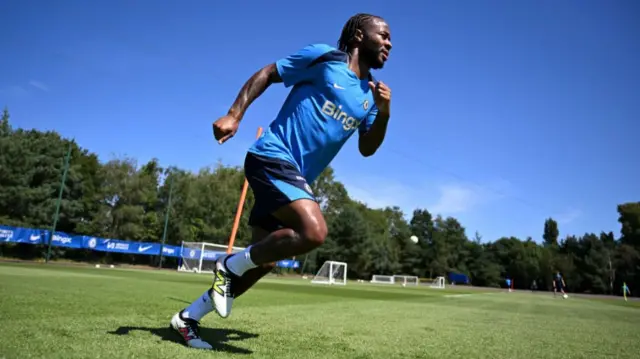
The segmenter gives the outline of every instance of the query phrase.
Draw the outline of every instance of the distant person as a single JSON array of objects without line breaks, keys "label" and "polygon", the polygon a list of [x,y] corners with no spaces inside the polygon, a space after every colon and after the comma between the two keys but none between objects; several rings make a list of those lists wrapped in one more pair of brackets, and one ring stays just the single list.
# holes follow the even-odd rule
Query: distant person
[{"label": "distant person", "polygon": [[252,245],[241,252],[224,256],[217,260],[212,287],[190,305],[174,315],[170,327],[179,332],[188,346],[211,350],[211,345],[202,340],[198,333],[200,319],[214,310],[223,318],[230,316],[233,301],[271,271],[275,262],[307,253],[322,245],[327,235],[327,226],[321,210],[311,190],[310,184],[324,171],[346,142],[357,131],[359,135],[358,144],[359,152],[366,157],[373,155],[382,144],[390,116],[391,90],[386,84],[373,78],[371,70],[383,68],[392,47],[389,26],[381,17],[367,14],[357,14],[346,21],[336,48],[323,44],[312,44],[257,71],[244,85],[227,114],[213,123],[213,130],[216,140],[221,144],[234,136],[247,109],[271,84],[280,83],[292,88],[276,118],[248,151],[244,166],[245,174],[256,200],[250,214],[249,224],[252,228]]},{"label": "distant person", "polygon": [[623,282],[622,290],[623,292],[624,300],[627,301],[627,294],[631,295],[630,290],[626,283],[627,282]]},{"label": "distant person", "polygon": [[566,285],[564,280],[560,272],[557,272],[554,279],[553,278],[553,282],[554,298],[559,290],[561,292],[563,296],[566,295],[564,288],[566,287]]}]

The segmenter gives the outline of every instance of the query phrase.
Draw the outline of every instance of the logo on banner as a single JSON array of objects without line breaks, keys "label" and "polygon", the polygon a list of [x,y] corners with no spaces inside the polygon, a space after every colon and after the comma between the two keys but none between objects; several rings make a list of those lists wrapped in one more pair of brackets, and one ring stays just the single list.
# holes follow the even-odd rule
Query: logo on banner
[{"label": "logo on banner", "polygon": [[129,250],[129,243],[122,243],[110,242],[107,244],[107,248],[110,249],[121,250],[125,251]]},{"label": "logo on banner", "polygon": [[7,242],[11,241],[13,237],[13,232],[12,230],[8,230],[0,229],[0,238],[2,238]]},{"label": "logo on banner", "polygon": [[88,242],[88,247],[91,248],[95,248],[97,244],[97,242],[96,238],[90,238],[90,240]]},{"label": "logo on banner", "polygon": [[72,238],[68,237],[61,236],[57,235],[54,235],[53,238],[53,242],[59,242],[64,245],[64,244],[68,244],[72,242]]}]

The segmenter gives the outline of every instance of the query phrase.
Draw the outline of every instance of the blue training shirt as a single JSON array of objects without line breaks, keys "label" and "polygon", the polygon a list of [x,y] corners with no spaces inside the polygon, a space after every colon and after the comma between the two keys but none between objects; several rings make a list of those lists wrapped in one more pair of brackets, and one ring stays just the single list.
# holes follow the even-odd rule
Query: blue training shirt
[{"label": "blue training shirt", "polygon": [[292,88],[277,116],[249,150],[258,155],[284,160],[296,165],[308,183],[313,182],[330,163],[357,128],[361,134],[370,128],[378,112],[374,102],[373,94],[368,85],[369,79],[360,80],[348,67],[348,55],[326,44],[312,44],[289,56],[276,61],[276,66],[285,86]]}]

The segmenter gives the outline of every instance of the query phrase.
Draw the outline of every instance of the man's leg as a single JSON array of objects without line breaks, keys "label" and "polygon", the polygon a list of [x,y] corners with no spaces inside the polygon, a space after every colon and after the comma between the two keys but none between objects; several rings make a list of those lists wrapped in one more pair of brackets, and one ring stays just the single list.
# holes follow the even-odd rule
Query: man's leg
[{"label": "man's leg", "polygon": [[[267,263],[247,271],[234,285],[234,298],[236,298],[244,293],[259,281],[263,277],[272,271],[275,266],[275,261],[270,263]],[[259,227],[252,227],[252,240],[251,244],[254,245],[267,237],[270,233],[270,232]]]},{"label": "man's leg", "polygon": [[[198,333],[199,331],[199,321],[205,316],[214,310],[212,299],[212,288],[210,287],[197,299],[187,307],[175,314],[171,321],[171,327],[179,333],[183,338],[188,346],[203,349],[213,349],[210,344],[202,340]],[[271,271],[276,263],[270,263],[252,269],[246,272],[238,282],[234,293],[236,297],[243,293],[251,287],[260,279]],[[252,227],[252,245],[265,238],[270,232],[258,227]]]},{"label": "man's leg", "polygon": [[215,274],[212,294],[214,307],[216,311],[221,317],[226,318],[230,313],[234,297],[235,283],[242,283],[241,277],[250,270],[260,266],[306,253],[323,244],[327,234],[327,226],[318,204],[314,200],[301,198],[279,208],[271,215],[286,227],[272,232],[264,239],[242,251],[218,260]]},{"label": "man's leg", "polygon": [[[234,255],[222,257],[217,263],[212,287],[187,308],[175,314],[171,322],[171,327],[181,333],[188,346],[200,348],[212,348],[209,344],[201,340],[198,334],[199,320],[215,309],[222,318],[229,316],[233,298],[245,292],[273,268],[273,262],[307,252],[323,243],[327,231],[325,222],[319,207],[311,193],[308,185],[295,166],[289,163],[248,153],[245,162],[245,175],[254,193],[255,201],[248,224],[255,228],[252,234],[254,244],[245,250]],[[271,243],[265,252],[264,242]],[[227,263],[231,266],[231,270],[227,268]]]},{"label": "man's leg", "polygon": [[[228,298],[219,298],[224,304],[228,304],[227,300],[232,300],[245,292],[264,276],[272,270],[276,261],[289,258],[295,255],[303,254],[315,248],[323,243],[327,233],[326,224],[317,203],[312,201],[304,202],[300,200],[283,207],[274,213],[274,217],[283,223],[292,223],[297,230],[286,228],[280,229],[270,233],[260,228],[254,227],[252,236],[254,244],[245,250],[229,257],[251,262],[251,265],[240,263],[240,268],[246,268],[243,272],[232,272],[234,288],[224,288],[223,293],[230,294]],[[171,327],[180,333],[188,346],[203,349],[212,349],[211,345],[200,338],[199,333],[199,321],[210,312],[216,310],[214,299],[219,293],[215,291],[216,287],[214,278],[214,286],[203,293],[199,298],[186,308],[174,315],[171,321]],[[257,246],[258,263],[253,262],[252,256]],[[226,305],[227,317],[230,312],[231,305]],[[231,260],[218,262],[217,265],[222,264]],[[226,285],[232,284],[228,277]],[[310,204],[315,204],[315,211]]]},{"label": "man's leg", "polygon": [[209,289],[191,304],[174,315],[170,322],[170,327],[181,335],[187,346],[200,349],[212,349],[212,346],[201,338],[199,334],[199,320],[214,309]]}]

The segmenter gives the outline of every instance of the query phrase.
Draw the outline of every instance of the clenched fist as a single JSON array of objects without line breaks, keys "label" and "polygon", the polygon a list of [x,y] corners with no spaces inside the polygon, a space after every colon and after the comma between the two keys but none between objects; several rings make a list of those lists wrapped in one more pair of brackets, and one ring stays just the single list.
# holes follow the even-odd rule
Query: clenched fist
[{"label": "clenched fist", "polygon": [[231,115],[226,115],[221,117],[213,123],[213,133],[215,138],[219,144],[222,144],[235,135],[238,130],[240,120]]}]

